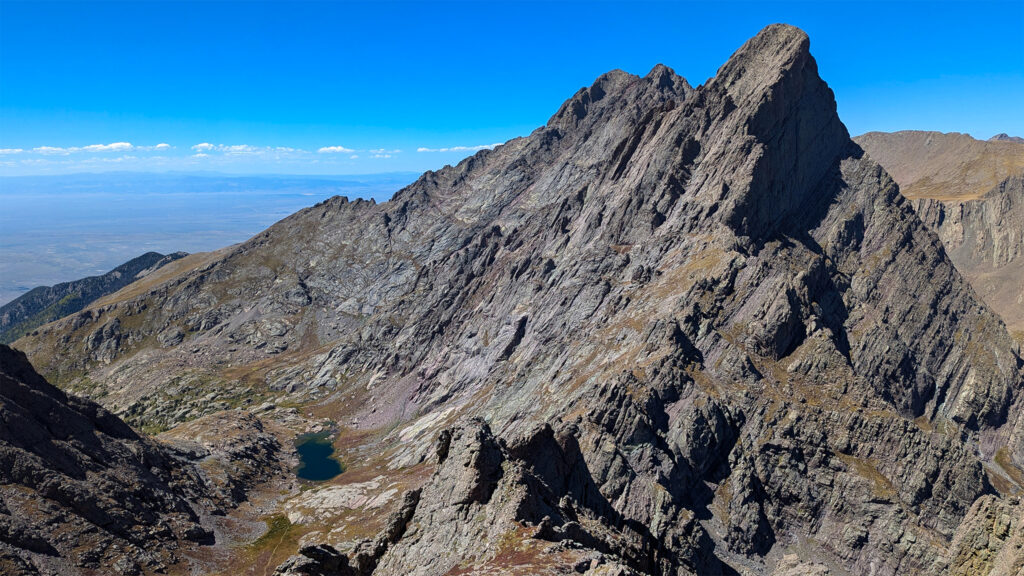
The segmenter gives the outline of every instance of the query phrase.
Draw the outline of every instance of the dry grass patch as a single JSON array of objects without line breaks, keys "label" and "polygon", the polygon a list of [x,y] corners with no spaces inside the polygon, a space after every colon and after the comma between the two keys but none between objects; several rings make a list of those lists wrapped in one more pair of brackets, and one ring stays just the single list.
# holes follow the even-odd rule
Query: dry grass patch
[{"label": "dry grass patch", "polygon": [[993,459],[1002,469],[1019,487],[1024,488],[1024,472],[1012,462],[1012,458],[1007,447],[1004,446],[998,449]]},{"label": "dry grass patch", "polygon": [[878,498],[893,501],[897,493],[895,488],[891,481],[880,472],[877,467],[877,460],[869,458],[863,458],[841,453],[837,453],[838,458],[852,471],[871,482],[873,495]]}]

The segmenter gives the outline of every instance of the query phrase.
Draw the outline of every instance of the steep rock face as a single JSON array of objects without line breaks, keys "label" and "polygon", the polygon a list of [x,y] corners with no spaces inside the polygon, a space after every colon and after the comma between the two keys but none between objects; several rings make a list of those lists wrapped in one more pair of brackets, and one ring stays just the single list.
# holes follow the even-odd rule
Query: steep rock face
[{"label": "steep rock face", "polygon": [[[244,498],[245,475],[229,466],[234,483],[221,493],[195,461],[202,455],[188,455],[137,435],[129,426],[95,403],[66,395],[40,378],[22,353],[0,344],[0,566],[4,574],[79,574],[99,570],[105,573],[137,574],[166,568],[181,559],[177,552],[194,544],[213,544],[213,533],[202,525],[199,515],[236,504]],[[271,452],[275,451],[264,438],[263,447]],[[267,453],[264,465],[273,459]]]},{"label": "steep rock face", "polygon": [[[88,568],[111,566],[123,560],[137,572],[136,560],[141,559],[151,568],[163,564],[178,540],[207,541],[213,536],[200,525],[197,513],[190,504],[188,486],[202,486],[200,478],[189,476],[190,469],[176,462],[173,456],[141,437],[114,416],[96,404],[65,395],[38,376],[21,353],[0,344],[0,474],[2,478],[4,544],[37,556],[45,567],[50,558],[66,557],[71,563]],[[59,530],[46,529],[46,525],[61,526]]]},{"label": "steep rock face", "polygon": [[951,563],[948,573],[952,575],[996,574],[1001,575],[1021,574],[1024,569],[1024,507],[1018,498],[1014,500],[998,499],[992,496],[981,497],[972,507],[953,540],[950,553]]},{"label": "steep rock face", "polygon": [[987,142],[977,141],[965,135],[918,132],[872,133],[856,138],[867,151],[893,175],[925,224],[939,235],[952,261],[990,307],[1000,315],[1012,333],[1024,338],[1024,262],[1020,259],[1024,250],[1024,144],[1011,139],[995,138]]},{"label": "steep rock face", "polygon": [[931,199],[918,199],[913,205],[925,224],[937,231],[951,258],[956,262],[972,263],[992,268],[1000,268],[1016,261],[1024,255],[1024,240],[1021,233],[1024,228],[1024,171],[1002,181],[999,185],[977,200],[947,204]]},{"label": "steep rock face", "polygon": [[41,325],[79,311],[98,298],[116,291],[164,265],[187,255],[184,251],[166,255],[153,252],[148,252],[121,265],[105,274],[50,286],[38,287],[7,303],[0,307],[0,343],[9,343]]},{"label": "steep rock face", "polygon": [[[951,565],[947,548],[978,497],[1019,490],[1017,468],[1024,463],[1024,424],[1020,423],[1021,360],[1001,321],[979,302],[888,175],[849,139],[801,31],[772,25],[742,47],[706,85],[695,89],[662,65],[643,78],[612,71],[575,95],[535,133],[424,176],[383,205],[334,199],[298,213],[228,253],[147,291],[57,322],[18,342],[51,373],[74,380],[78,371],[107,384],[111,409],[129,411],[135,398],[166,385],[170,366],[227,379],[243,372],[271,393],[316,405],[349,428],[381,435],[373,449],[388,460],[373,470],[404,470],[440,458],[402,535],[381,550],[376,541],[361,549],[380,573],[502,570],[518,563],[531,569],[658,574],[721,572],[941,573]],[[289,570],[371,566],[317,547],[282,569]],[[150,338],[176,327],[183,333],[180,343],[160,348]],[[109,334],[119,343],[102,352],[88,344]]]},{"label": "steep rock face", "polygon": [[946,202],[928,198],[916,199],[913,205],[923,221],[939,235],[951,259],[989,306],[1001,316],[1011,331],[1020,339],[1024,336],[1024,172],[1008,178],[977,200]]}]

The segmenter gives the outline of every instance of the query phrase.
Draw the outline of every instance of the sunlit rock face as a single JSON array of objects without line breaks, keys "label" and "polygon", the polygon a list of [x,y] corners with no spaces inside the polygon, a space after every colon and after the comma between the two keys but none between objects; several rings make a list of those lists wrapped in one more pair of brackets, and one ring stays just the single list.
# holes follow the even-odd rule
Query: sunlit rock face
[{"label": "sunlit rock face", "polygon": [[[706,85],[695,88],[663,65],[642,78],[614,70],[582,89],[532,134],[424,176],[383,205],[334,199],[295,214],[247,242],[162,283],[152,282],[18,342],[50,372],[75,383],[82,373],[108,385],[105,403],[142,421],[170,425],[211,408],[169,414],[155,398],[174,376],[193,375],[192,388],[276,396],[331,416],[356,446],[342,455],[350,490],[330,487],[293,499],[295,521],[319,518],[311,502],[367,502],[342,526],[317,526],[325,542],[305,542],[279,573],[390,574],[591,573],[595,574],[946,573],[980,532],[958,533],[966,519],[998,508],[1017,486],[1024,450],[1021,359],[1003,323],[981,303],[886,173],[850,139],[800,30],[776,24],[745,43]],[[118,319],[121,338],[110,356],[98,357],[82,340]],[[156,346],[149,338],[177,326],[184,335],[178,344]],[[396,490],[385,506],[376,496]]]}]

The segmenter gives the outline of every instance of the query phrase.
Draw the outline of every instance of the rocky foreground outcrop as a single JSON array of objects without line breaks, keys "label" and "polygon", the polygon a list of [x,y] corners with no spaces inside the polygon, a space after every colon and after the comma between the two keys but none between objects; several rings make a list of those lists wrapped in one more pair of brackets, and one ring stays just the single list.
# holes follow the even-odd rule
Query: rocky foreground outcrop
[{"label": "rocky foreground outcrop", "polygon": [[[220,514],[244,500],[248,489],[273,472],[279,445],[252,416],[231,418],[236,435],[222,434],[203,448],[193,442],[187,451],[140,436],[126,424],[95,403],[65,394],[39,377],[22,353],[0,344],[0,570],[4,575],[103,573],[134,574],[163,570],[181,560],[179,551],[195,545],[214,545],[214,534],[202,521],[203,514]],[[240,449],[245,451],[243,458],[227,456]]]},{"label": "rocky foreground outcrop", "polygon": [[[65,383],[102,382],[105,405],[143,419],[160,413],[156,404],[141,401],[169,388],[194,397],[241,385],[334,419],[358,445],[344,454],[348,476],[405,482],[409,497],[391,503],[387,522],[365,505],[346,526],[314,528],[319,536],[280,569],[285,573],[464,574],[581,572],[595,574],[941,574],[960,566],[1004,566],[1016,549],[996,541],[985,558],[966,551],[988,533],[982,515],[1015,507],[1024,465],[1023,362],[1004,324],[980,301],[886,172],[850,140],[801,30],[776,24],[745,43],[706,85],[695,88],[663,65],[642,78],[614,70],[580,91],[536,132],[422,177],[383,205],[336,198],[298,213],[192,271],[46,326],[17,344]],[[372,540],[345,530],[359,523],[384,527]]]}]

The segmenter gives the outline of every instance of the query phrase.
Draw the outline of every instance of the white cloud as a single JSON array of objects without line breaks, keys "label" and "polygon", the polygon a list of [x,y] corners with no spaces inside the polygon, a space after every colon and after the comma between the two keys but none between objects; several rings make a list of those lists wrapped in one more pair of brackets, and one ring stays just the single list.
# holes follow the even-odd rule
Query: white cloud
[{"label": "white cloud", "polygon": [[[137,149],[135,146],[128,142],[115,142],[108,144],[95,144],[78,147],[66,147],[40,146],[32,149],[32,151],[40,154],[51,155],[64,155],[82,152],[123,152]],[[145,149],[144,147],[138,149]]]},{"label": "white cloud", "polygon": [[492,149],[502,144],[500,143],[493,143],[495,144],[468,146],[457,146],[433,149],[425,147],[421,147],[417,148],[417,152],[461,152],[478,151],[484,149]]},{"label": "white cloud", "polygon": [[134,150],[143,151],[162,151],[169,150],[173,148],[172,146],[166,143],[161,143],[151,146],[136,146]]},{"label": "white cloud", "polygon": [[360,155],[354,154],[349,157],[351,159],[358,159]]},{"label": "white cloud", "polygon": [[24,150],[20,148],[0,148],[0,154],[15,154],[22,153]]},{"label": "white cloud", "polygon": [[45,146],[41,146],[39,147],[33,148],[33,151],[41,154],[45,154],[49,155],[54,154],[58,154],[65,155],[73,151],[77,151],[77,149],[73,149],[57,147]]},{"label": "white cloud", "polygon": [[202,153],[197,153],[192,155],[193,158],[205,158],[209,156],[208,154]]},{"label": "white cloud", "polygon": [[218,151],[228,154],[250,154],[257,153],[260,149],[250,145],[242,144],[240,145],[227,145],[229,146],[222,145],[218,147]]},{"label": "white cloud", "polygon": [[318,149],[318,153],[351,153],[356,151],[342,146],[330,146],[328,147],[322,147]]},{"label": "white cloud", "polygon": [[391,158],[391,154],[374,154],[373,153],[372,158]]},{"label": "white cloud", "polygon": [[127,142],[116,142],[109,144],[96,144],[84,146],[79,149],[70,149],[68,150],[94,152],[119,151],[126,151],[131,150],[134,148],[132,144]]},{"label": "white cloud", "polygon": [[370,153],[377,154],[389,154],[387,155],[401,153],[401,149],[393,149],[391,150],[387,149],[382,148],[378,149],[369,150]]},{"label": "white cloud", "polygon": [[191,146],[192,151],[207,153],[214,152],[229,155],[281,154],[304,154],[309,152],[302,149],[289,147],[259,146],[244,144],[233,145],[215,144],[205,142]]}]

